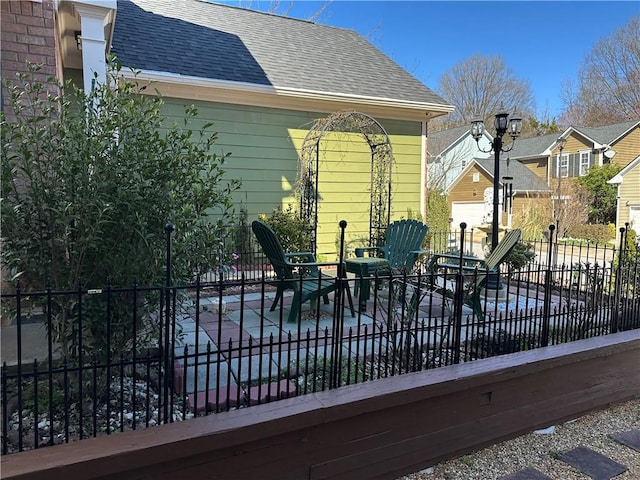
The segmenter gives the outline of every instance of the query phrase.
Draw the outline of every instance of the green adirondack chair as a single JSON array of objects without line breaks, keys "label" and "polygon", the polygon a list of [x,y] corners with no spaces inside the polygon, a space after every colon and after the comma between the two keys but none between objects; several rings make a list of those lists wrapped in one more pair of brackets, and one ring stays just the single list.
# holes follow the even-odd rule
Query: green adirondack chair
[{"label": "green adirondack chair", "polygon": [[319,267],[330,266],[338,266],[339,262],[329,262],[317,263],[313,252],[299,252],[285,253],[274,231],[263,222],[257,220],[252,223],[252,229],[262,248],[273,268],[277,279],[275,283],[277,287],[276,296],[270,310],[274,311],[283,296],[283,292],[287,290],[293,290],[294,294],[288,318],[288,323],[294,323],[298,320],[302,304],[308,301],[315,302],[319,297],[323,298],[325,304],[329,303],[328,294],[336,290],[340,284],[345,291],[350,307],[351,315],[355,316],[352,298],[347,282],[323,274],[319,271]]},{"label": "green adirondack chair", "polygon": [[378,247],[361,247],[355,249],[356,257],[364,257],[366,252],[371,256],[375,256],[386,260],[386,270],[390,269],[396,271],[412,271],[419,256],[428,252],[421,248],[428,230],[428,226],[417,220],[404,219],[393,222],[387,226],[385,237],[385,245]]},{"label": "green adirondack chair", "polygon": [[[385,233],[385,245],[381,246],[361,247],[355,249],[356,259],[349,259],[345,262],[347,271],[356,274],[356,280],[354,286],[354,294],[359,297],[361,311],[365,311],[367,302],[370,297],[370,281],[367,277],[374,275],[388,275],[392,273],[412,272],[415,264],[420,255],[429,253],[421,248],[428,230],[428,226],[416,220],[409,220],[403,219],[389,224]],[[375,287],[379,288],[379,281]]]},{"label": "green adirondack chair", "polygon": [[[464,300],[465,304],[473,309],[477,318],[483,320],[484,316],[481,291],[486,285],[489,275],[497,273],[500,265],[509,253],[521,239],[521,229],[515,229],[506,232],[503,238],[492,252],[483,259],[472,256],[453,254],[433,254],[427,266],[427,271],[435,281],[440,281],[432,285],[435,291],[450,299],[454,299],[454,286],[451,281],[447,281],[446,271],[454,272],[462,268],[463,273],[473,281],[465,286],[467,293]],[[445,278],[437,276],[445,271]],[[448,277],[453,279],[453,273]],[[459,263],[462,258],[462,267]]]}]

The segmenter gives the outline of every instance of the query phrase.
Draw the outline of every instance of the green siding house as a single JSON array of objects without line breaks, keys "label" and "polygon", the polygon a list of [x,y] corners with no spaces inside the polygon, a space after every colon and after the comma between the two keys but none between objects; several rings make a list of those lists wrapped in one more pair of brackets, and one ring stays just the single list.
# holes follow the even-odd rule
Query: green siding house
[{"label": "green siding house", "polygon": [[[79,79],[88,89],[94,72],[104,75],[104,53],[114,53],[123,66],[136,70],[138,80],[154,82],[150,91],[159,91],[165,98],[167,115],[179,121],[186,105],[196,105],[201,121],[212,121],[218,135],[217,150],[231,154],[226,164],[226,176],[242,179],[242,188],[236,195],[237,205],[247,209],[251,220],[277,207],[297,203],[294,196],[303,142],[314,122],[336,112],[353,111],[373,117],[386,132],[392,145],[394,161],[391,178],[391,220],[406,215],[408,210],[425,213],[427,121],[452,111],[452,107],[354,31],[200,0],[154,0],[110,1],[87,0],[59,2],[57,30],[64,76]],[[372,156],[369,146],[359,133],[327,132],[318,147],[318,198],[317,253],[335,257],[339,220],[348,220],[347,239],[351,246],[368,243]],[[79,32],[80,50],[73,32]]]}]

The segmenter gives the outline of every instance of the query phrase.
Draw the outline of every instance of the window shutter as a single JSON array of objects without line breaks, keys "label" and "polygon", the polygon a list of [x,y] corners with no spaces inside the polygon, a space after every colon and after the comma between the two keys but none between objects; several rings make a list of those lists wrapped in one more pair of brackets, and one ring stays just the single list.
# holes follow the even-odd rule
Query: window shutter
[{"label": "window shutter", "polygon": [[557,178],[558,176],[558,156],[556,155],[552,157],[551,174],[551,178]]},{"label": "window shutter", "polygon": [[571,156],[571,164],[572,170],[570,170],[570,176],[577,177],[579,176],[580,170],[580,153],[576,153]]},{"label": "window shutter", "polygon": [[589,166],[590,168],[594,166],[595,162],[595,157],[593,153],[594,152],[589,152]]}]

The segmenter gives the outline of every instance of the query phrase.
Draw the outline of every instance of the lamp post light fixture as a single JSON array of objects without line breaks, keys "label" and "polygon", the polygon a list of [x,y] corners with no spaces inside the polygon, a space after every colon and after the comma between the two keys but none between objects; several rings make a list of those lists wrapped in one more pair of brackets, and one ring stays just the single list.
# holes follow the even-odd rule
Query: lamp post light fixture
[{"label": "lamp post light fixture", "polygon": [[[500,180],[500,153],[505,153],[511,151],[515,143],[516,138],[520,135],[522,128],[522,118],[514,114],[509,119],[509,113],[503,111],[495,115],[494,125],[496,133],[491,143],[491,147],[488,151],[481,148],[479,142],[485,129],[482,118],[475,118],[471,123],[471,133],[478,146],[479,150],[485,153],[494,152],[493,198],[492,227],[491,245],[492,251],[498,243],[498,238],[501,210],[499,206]],[[512,140],[509,148],[503,148],[503,136],[508,132]]]}]

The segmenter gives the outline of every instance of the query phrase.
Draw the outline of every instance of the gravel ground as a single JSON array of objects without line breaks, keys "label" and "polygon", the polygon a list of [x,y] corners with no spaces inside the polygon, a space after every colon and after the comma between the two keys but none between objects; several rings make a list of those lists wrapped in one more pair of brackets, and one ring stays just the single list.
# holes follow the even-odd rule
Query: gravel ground
[{"label": "gravel ground", "polygon": [[533,467],[556,480],[587,480],[591,477],[581,473],[573,467],[557,459],[559,455],[580,445],[588,447],[628,467],[627,472],[615,477],[615,480],[640,480],[640,453],[611,439],[607,435],[640,428],[640,397],[579,418],[556,426],[553,434],[540,434],[530,433],[453,460],[440,463],[432,468],[403,477],[399,480],[494,480],[528,467]]}]

